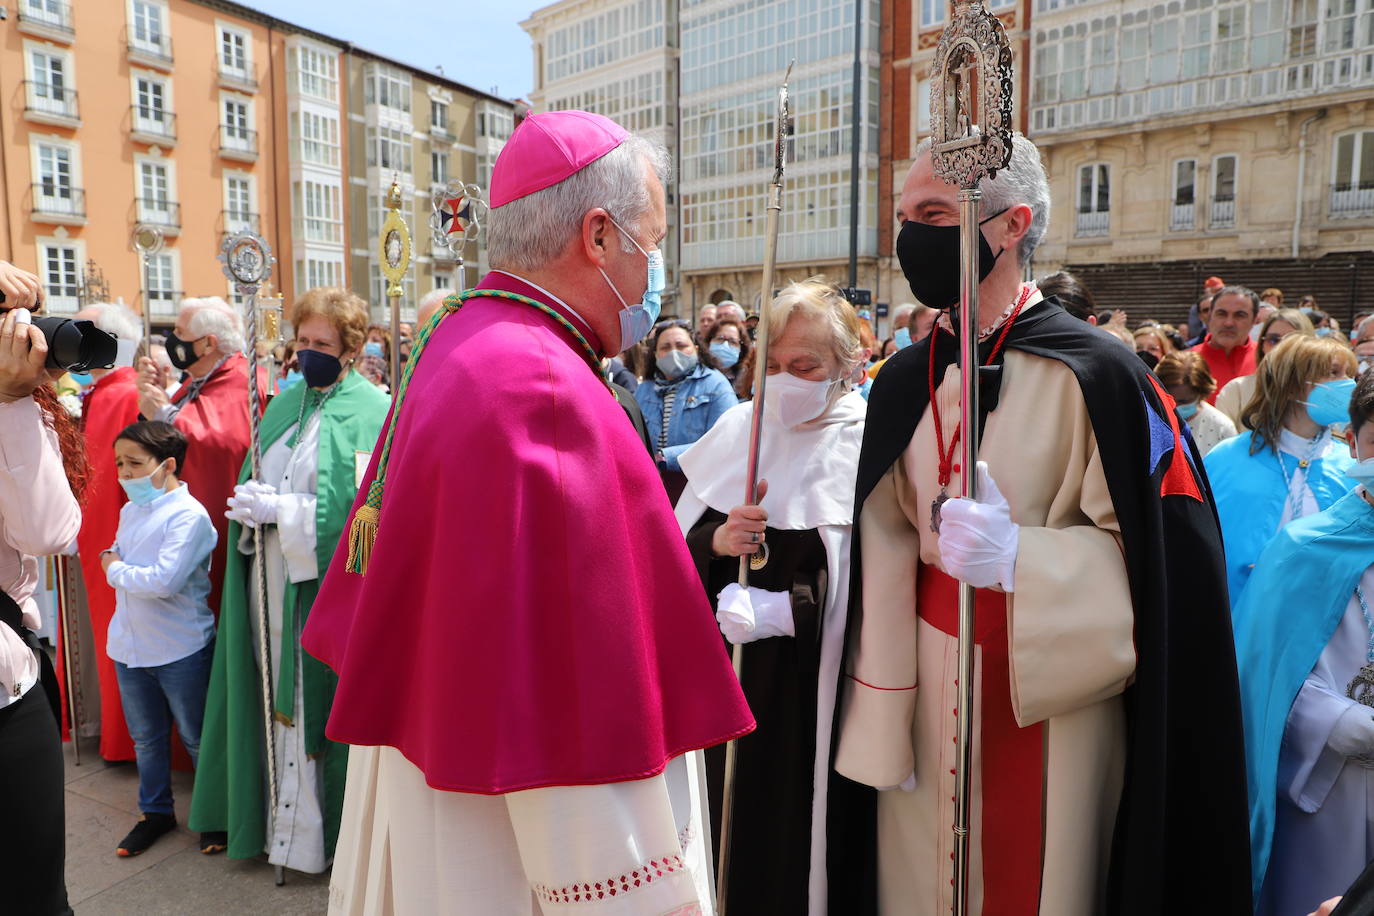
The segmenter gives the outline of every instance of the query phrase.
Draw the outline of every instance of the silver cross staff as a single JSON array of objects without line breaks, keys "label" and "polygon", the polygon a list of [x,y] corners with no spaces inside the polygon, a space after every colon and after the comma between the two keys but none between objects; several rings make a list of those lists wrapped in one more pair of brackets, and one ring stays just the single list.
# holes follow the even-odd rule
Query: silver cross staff
[{"label": "silver cross staff", "polygon": [[[219,256],[223,271],[245,301],[247,342],[249,350],[248,385],[250,420],[250,466],[252,479],[260,481],[262,449],[260,425],[262,397],[259,391],[257,348],[259,340],[258,291],[271,275],[274,259],[269,245],[263,238],[247,230],[226,236]],[[276,816],[278,786],[276,768],[272,669],[268,621],[269,607],[267,575],[262,525],[255,525],[252,530],[257,573],[255,583],[258,608],[257,631],[269,804],[272,819]],[[275,868],[276,885],[285,884],[284,868],[278,864]]]},{"label": "silver cross staff", "polygon": [[466,278],[465,251],[468,244],[476,240],[489,208],[478,185],[455,180],[432,191],[431,227],[436,248],[445,247],[452,253],[457,269],[457,290],[467,289]]},{"label": "silver cross staff", "polygon": [[[772,300],[773,279],[775,271],[787,137],[790,132],[790,106],[789,83],[793,64],[790,63],[779,91],[774,147],[775,170],[769,186],[766,207],[765,247],[758,324],[756,329],[753,414],[747,459],[745,505],[757,504],[757,485],[766,389],[769,340],[768,316]],[[717,879],[717,916],[725,916],[727,905],[732,811],[738,738],[727,742],[722,790]],[[740,557],[739,584],[747,589],[749,569],[763,569],[768,561],[768,546],[762,543],[759,553]],[[743,645],[737,643],[732,650],[732,663],[737,678],[742,678],[743,660]]]},{"label": "silver cross staff", "polygon": [[[960,234],[959,364],[961,368],[961,416],[962,439],[960,497],[974,500],[979,427],[978,394],[978,315],[980,182],[1009,165],[1012,153],[1012,55],[1002,24],[976,0],[955,0],[953,15],[940,40],[932,66],[931,107],[933,173],[938,178],[959,186]],[[958,669],[954,843],[954,915],[968,914],[974,676],[975,588],[961,581],[959,592]]]}]

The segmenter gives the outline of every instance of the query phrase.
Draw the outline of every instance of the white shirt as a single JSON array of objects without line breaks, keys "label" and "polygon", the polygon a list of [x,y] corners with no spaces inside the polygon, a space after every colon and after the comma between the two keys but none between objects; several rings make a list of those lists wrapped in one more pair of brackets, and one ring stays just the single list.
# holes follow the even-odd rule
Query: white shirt
[{"label": "white shirt", "polygon": [[[37,630],[41,625],[38,608],[32,597],[37,588],[39,567],[37,557],[64,552],[75,538],[81,522],[81,512],[67,482],[57,436],[44,422],[42,410],[30,396],[14,402],[0,403],[0,587],[20,606],[24,627]],[[0,708],[12,704],[36,684],[40,667],[34,653],[12,628],[0,623]]]},{"label": "white shirt", "polygon": [[109,626],[107,648],[109,657],[130,667],[155,667],[178,661],[202,649],[214,636],[215,622],[208,604],[210,559],[218,538],[208,513],[184,484],[143,506],[130,502],[122,506],[115,546],[121,559],[108,565],[105,578],[116,591],[116,610]]},{"label": "white shirt", "polygon": [[[1281,528],[1292,520],[1317,513],[1321,509],[1308,483],[1308,469],[1301,465],[1290,473],[1285,473],[1289,488],[1279,526]],[[1306,439],[1284,427],[1280,431],[1277,450],[1303,461],[1310,461],[1325,456],[1332,447],[1331,429],[1325,429],[1314,439]],[[1287,468],[1280,459],[1282,471],[1287,472]]]}]

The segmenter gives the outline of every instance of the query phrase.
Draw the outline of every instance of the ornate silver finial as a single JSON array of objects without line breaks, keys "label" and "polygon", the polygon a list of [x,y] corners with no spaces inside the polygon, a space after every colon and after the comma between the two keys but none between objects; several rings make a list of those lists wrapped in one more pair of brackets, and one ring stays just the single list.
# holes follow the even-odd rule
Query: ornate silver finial
[{"label": "ornate silver finial", "polygon": [[950,22],[939,42],[931,70],[934,75],[931,88],[932,163],[935,176],[964,188],[976,187],[981,179],[991,177],[1009,164],[1012,153],[1012,53],[1001,21],[985,9],[980,0],[956,0]]},{"label": "ornate silver finial", "polygon": [[459,259],[466,244],[476,240],[489,208],[478,185],[455,180],[433,190],[431,196],[432,209],[431,218],[431,227],[435,244],[446,247]]},{"label": "ornate silver finial", "polygon": [[266,240],[248,230],[243,230],[226,236],[218,259],[222,262],[222,270],[242,295],[254,295],[270,276],[275,259]]}]

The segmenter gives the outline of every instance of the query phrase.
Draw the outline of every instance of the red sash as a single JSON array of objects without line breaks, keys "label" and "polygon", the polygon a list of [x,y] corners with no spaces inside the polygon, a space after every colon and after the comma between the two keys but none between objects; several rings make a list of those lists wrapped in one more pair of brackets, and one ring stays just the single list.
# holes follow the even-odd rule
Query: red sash
[{"label": "red sash", "polygon": [[[974,737],[981,754],[982,824],[973,830],[974,840],[981,846],[983,879],[983,916],[1029,916],[1038,912],[1043,848],[1043,731],[1041,722],[1023,729],[1017,726],[1011,705],[1006,600],[1002,593],[981,589],[976,591],[975,642],[982,650],[979,690],[982,718]],[[950,636],[958,637],[958,582],[936,568],[922,564],[918,576],[918,609],[920,618]]]}]

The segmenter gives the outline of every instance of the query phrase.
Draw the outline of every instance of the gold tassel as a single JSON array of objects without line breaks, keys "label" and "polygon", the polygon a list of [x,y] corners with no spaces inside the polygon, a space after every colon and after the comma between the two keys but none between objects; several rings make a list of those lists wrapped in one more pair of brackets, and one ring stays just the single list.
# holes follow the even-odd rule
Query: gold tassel
[{"label": "gold tassel", "polygon": [[350,526],[346,569],[361,575],[365,574],[376,537],[380,513],[378,509],[364,503],[356,511]]}]

